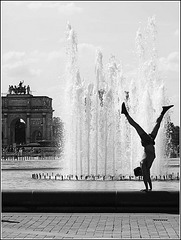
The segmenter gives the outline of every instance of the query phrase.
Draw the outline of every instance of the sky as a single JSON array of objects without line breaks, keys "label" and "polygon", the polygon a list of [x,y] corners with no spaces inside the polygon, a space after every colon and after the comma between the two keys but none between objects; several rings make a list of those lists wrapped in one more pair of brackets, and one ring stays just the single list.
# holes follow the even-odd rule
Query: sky
[{"label": "sky", "polygon": [[63,95],[65,88],[64,78],[66,62],[66,28],[68,21],[77,34],[78,44],[78,61],[81,77],[88,82],[94,81],[95,77],[95,58],[97,49],[101,49],[103,56],[103,64],[108,63],[110,57],[113,55],[122,63],[123,71],[126,74],[135,70],[137,64],[135,58],[135,41],[136,33],[139,27],[144,28],[149,17],[155,16],[157,28],[157,48],[159,65],[170,102],[174,105],[171,117],[173,123],[180,126],[180,74],[179,70],[180,56],[180,51],[179,47],[180,39],[180,5],[179,1],[119,1],[76,1],[72,2],[66,1],[1,1],[1,70],[1,93],[4,97],[8,92],[9,85],[18,85],[20,81],[24,80],[24,85],[29,85],[34,96],[50,96],[53,100],[54,117],[61,116],[63,101]]}]

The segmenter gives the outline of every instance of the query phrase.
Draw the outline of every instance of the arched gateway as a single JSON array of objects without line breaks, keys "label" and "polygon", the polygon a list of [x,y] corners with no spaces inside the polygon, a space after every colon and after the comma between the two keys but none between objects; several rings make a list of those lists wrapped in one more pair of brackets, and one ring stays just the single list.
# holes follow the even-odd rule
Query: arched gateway
[{"label": "arched gateway", "polygon": [[33,96],[30,92],[30,87],[23,86],[21,81],[18,87],[9,86],[9,92],[6,97],[2,97],[2,146],[18,145],[23,144],[34,143],[40,140],[52,140],[52,116],[53,112],[52,105],[52,99],[46,96]]}]

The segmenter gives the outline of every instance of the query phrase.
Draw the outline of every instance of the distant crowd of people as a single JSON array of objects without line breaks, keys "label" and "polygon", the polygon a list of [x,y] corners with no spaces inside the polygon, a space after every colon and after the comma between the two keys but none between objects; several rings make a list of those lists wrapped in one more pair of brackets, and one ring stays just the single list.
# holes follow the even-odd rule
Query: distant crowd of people
[{"label": "distant crowd of people", "polygon": [[48,150],[41,147],[31,147],[17,146],[15,147],[11,145],[10,146],[4,147],[2,147],[2,159],[7,160],[10,158],[11,160],[12,156],[14,159],[20,159],[20,160],[25,157],[25,158],[27,157],[29,158],[38,157],[42,159],[46,159],[44,158],[49,157],[51,156],[53,160],[54,159],[58,156],[56,150]]},{"label": "distant crowd of people", "polygon": [[18,153],[18,152],[22,153],[24,151],[24,147],[13,147],[11,144],[10,146],[4,147],[3,146],[2,150],[4,154],[5,152],[8,153]]},{"label": "distant crowd of people", "polygon": [[[3,155],[10,153],[19,154],[17,155],[22,156],[25,151],[26,151],[24,147],[23,146],[21,147],[13,147],[11,144],[10,146],[4,147],[3,146],[2,151]],[[32,146],[31,151],[33,153],[34,153],[34,149]]]}]

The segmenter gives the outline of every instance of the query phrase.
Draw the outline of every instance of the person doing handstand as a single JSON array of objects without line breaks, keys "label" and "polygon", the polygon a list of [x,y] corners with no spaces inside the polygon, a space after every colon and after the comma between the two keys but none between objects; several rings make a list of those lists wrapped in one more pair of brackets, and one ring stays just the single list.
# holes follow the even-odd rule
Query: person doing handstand
[{"label": "person doing handstand", "polygon": [[[141,139],[142,146],[144,147],[144,158],[141,160],[140,165],[142,171],[143,179],[146,189],[142,190],[143,191],[151,191],[152,189],[152,184],[150,176],[150,169],[154,160],[156,156],[155,153],[155,149],[154,144],[155,146],[155,141],[154,141],[157,135],[162,120],[164,115],[170,108],[174,106],[174,105],[167,106],[163,106],[162,109],[162,111],[160,115],[156,121],[156,125],[155,126],[150,134],[148,134],[132,119],[127,110],[124,101],[122,104],[122,109],[121,113],[125,115],[128,121],[136,130]],[[148,184],[150,188],[149,190],[148,188]]]}]

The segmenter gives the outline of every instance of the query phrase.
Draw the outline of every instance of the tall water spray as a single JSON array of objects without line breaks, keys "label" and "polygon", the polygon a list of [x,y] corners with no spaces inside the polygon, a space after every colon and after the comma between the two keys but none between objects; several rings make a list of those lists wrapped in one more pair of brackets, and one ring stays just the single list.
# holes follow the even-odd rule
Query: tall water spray
[{"label": "tall water spray", "polygon": [[[121,174],[126,175],[133,175],[133,169],[138,166],[143,154],[143,149],[141,145],[140,139],[135,130],[129,124],[125,116],[120,114],[122,101],[126,102],[127,107],[130,114],[143,128],[146,132],[150,133],[160,113],[163,105],[168,104],[168,100],[165,95],[165,91],[162,79],[159,75],[157,54],[156,49],[156,37],[157,33],[156,29],[155,18],[153,17],[148,19],[147,29],[142,33],[141,28],[136,32],[135,51],[138,64],[136,75],[131,80],[125,78],[120,64],[118,64],[114,56],[111,57],[108,64],[104,67],[103,64],[103,56],[101,51],[97,50],[96,56],[95,73],[96,82],[90,82],[87,86],[82,80],[79,73],[78,64],[78,59],[77,38],[75,33],[70,24],[67,24],[67,58],[66,75],[65,108],[64,120],[65,124],[65,150],[64,171],[66,174],[87,175],[112,175],[116,176]],[[161,174],[164,169],[163,164],[166,134],[166,125],[169,120],[168,112],[161,126],[156,141],[156,153],[157,157],[153,165],[152,174]]]}]

